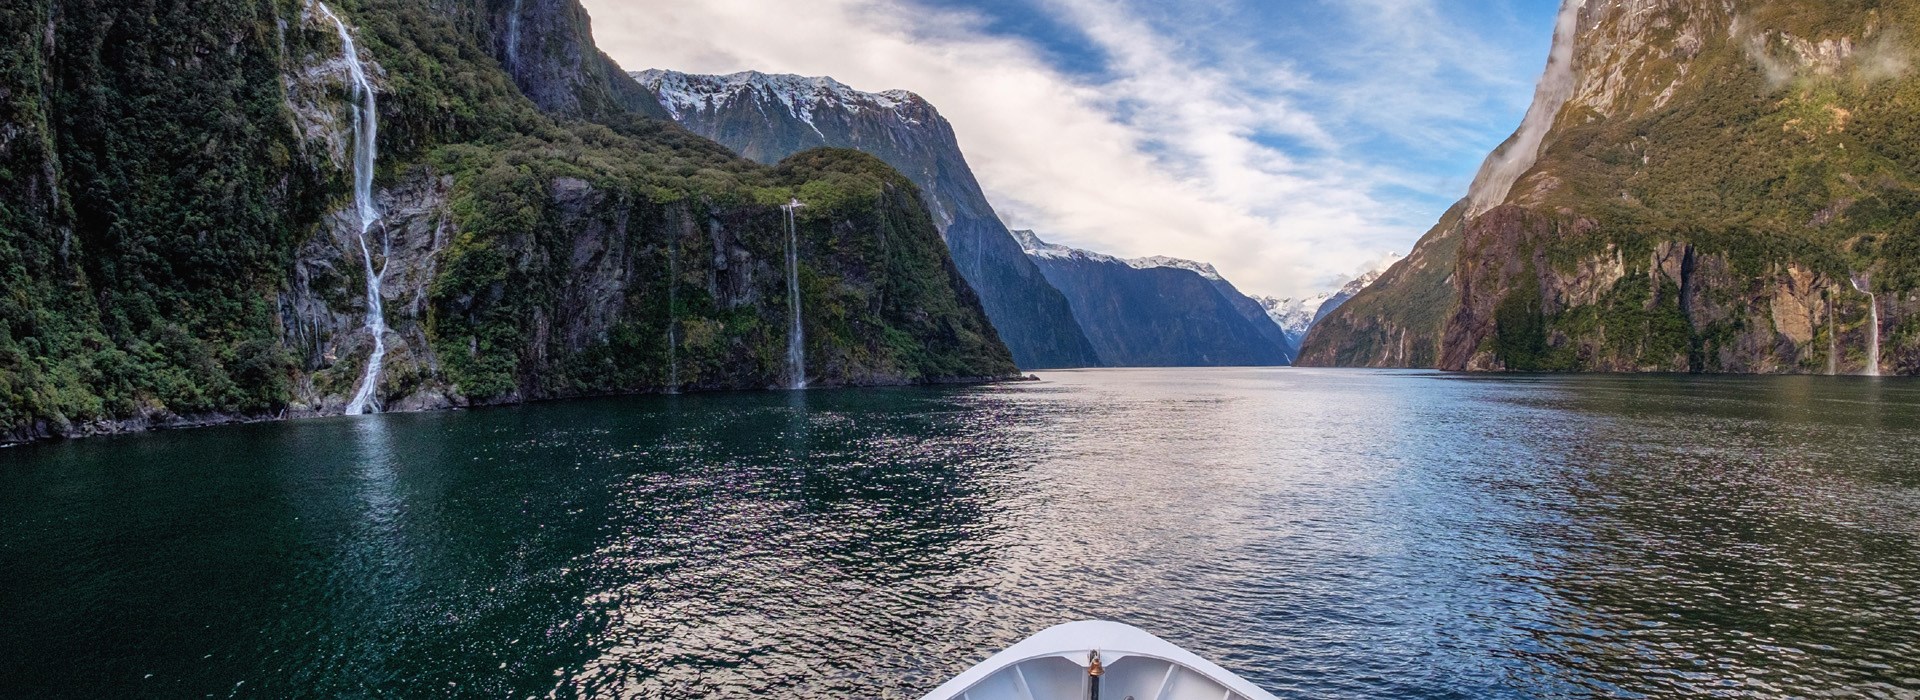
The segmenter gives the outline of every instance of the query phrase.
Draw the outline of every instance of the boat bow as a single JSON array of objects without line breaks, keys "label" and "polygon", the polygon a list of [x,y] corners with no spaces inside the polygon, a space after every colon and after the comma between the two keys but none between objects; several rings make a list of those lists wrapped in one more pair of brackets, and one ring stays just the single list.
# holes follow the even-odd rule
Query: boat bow
[{"label": "boat bow", "polygon": [[922,700],[1100,700],[1276,700],[1275,696],[1211,662],[1140,629],[1115,622],[1085,621],[1058,625],[1041,632],[987,659],[924,696]]}]

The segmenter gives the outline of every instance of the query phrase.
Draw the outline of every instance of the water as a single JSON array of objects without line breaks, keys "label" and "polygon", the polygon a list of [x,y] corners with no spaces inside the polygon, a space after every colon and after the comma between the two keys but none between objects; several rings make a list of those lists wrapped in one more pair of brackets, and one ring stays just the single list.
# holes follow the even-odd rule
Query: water
[{"label": "water", "polygon": [[677,292],[680,282],[677,239],[670,237],[668,241],[669,265],[668,288],[668,308],[667,341],[669,360],[669,380],[667,388],[668,393],[678,393],[680,384],[678,369],[677,352],[678,339],[677,334],[677,317],[678,309]]},{"label": "water", "polygon": [[517,71],[519,64],[519,46],[520,26],[523,0],[514,0],[508,18],[508,32],[505,40],[507,57],[507,66],[510,71]]},{"label": "water", "polygon": [[381,294],[382,281],[385,273],[386,239],[382,239],[383,263],[376,272],[367,237],[381,218],[373,200],[372,187],[377,155],[378,115],[375,93],[368,79],[349,28],[323,3],[317,3],[318,8],[335,26],[343,45],[343,51],[353,88],[352,120],[354,133],[354,203],[359,222],[358,244],[361,250],[367,279],[365,296],[367,305],[366,328],[372,337],[373,345],[361,382],[345,410],[347,415],[358,415],[378,410],[376,393],[386,351],[385,336],[387,331]]},{"label": "water", "polygon": [[1871,291],[1871,279],[1864,275],[1856,275],[1852,281],[1856,290],[1868,296],[1869,302],[1869,321],[1870,325],[1868,346],[1866,376],[1875,377],[1880,376],[1880,324],[1877,306],[1877,298]]},{"label": "water", "polygon": [[0,695],[912,698],[989,653],[1052,623],[1087,617],[1121,619],[1167,637],[1288,698],[1418,698],[1756,695],[1913,697],[1920,676],[1920,384],[1859,378],[1466,378],[1420,373],[1296,370],[1154,370],[1045,373],[1045,382],[977,388],[754,393],[577,401],[488,410],[319,420],[89,440],[0,451]]},{"label": "water", "polygon": [[1514,186],[1537,162],[1548,134],[1559,113],[1578,87],[1575,64],[1580,13],[1587,0],[1561,0],[1548,66],[1537,87],[1534,99],[1519,128],[1509,141],[1497,148],[1483,164],[1470,188],[1469,197],[1471,204],[1469,216],[1478,216],[1504,203]]},{"label": "water", "polygon": [[790,324],[788,339],[788,353],[789,389],[802,390],[807,388],[805,365],[804,335],[798,261],[796,211],[806,205],[794,198],[790,203],[782,207],[786,214],[789,237],[787,251],[787,269]]}]

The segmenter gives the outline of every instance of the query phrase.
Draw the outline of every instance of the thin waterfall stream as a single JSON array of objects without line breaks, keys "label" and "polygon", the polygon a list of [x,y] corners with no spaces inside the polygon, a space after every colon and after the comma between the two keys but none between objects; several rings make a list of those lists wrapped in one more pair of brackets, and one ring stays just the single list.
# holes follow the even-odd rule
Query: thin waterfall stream
[{"label": "thin waterfall stream", "polygon": [[381,289],[389,251],[386,239],[382,237],[382,264],[376,271],[367,237],[381,219],[373,201],[372,188],[377,152],[378,121],[375,93],[360,59],[356,44],[346,24],[322,2],[315,2],[319,9],[335,26],[343,45],[343,51],[353,86],[353,132],[354,203],[359,222],[358,243],[362,254],[366,278],[366,327],[373,340],[373,348],[369,356],[363,377],[355,394],[345,409],[346,415],[358,415],[380,410],[375,397],[386,351],[384,337],[388,329],[385,322]]},{"label": "thin waterfall stream", "polygon": [[787,267],[790,319],[788,357],[789,387],[794,390],[802,390],[807,388],[805,369],[804,332],[802,321],[802,306],[798,276],[797,231],[796,212],[805,205],[795,198],[782,207],[786,214],[788,232]]},{"label": "thin waterfall stream", "polygon": [[1871,277],[1866,275],[1855,275],[1852,280],[1853,286],[1860,292],[1867,295],[1869,299],[1869,337],[1867,367],[1864,374],[1871,377],[1880,377],[1880,325],[1877,304],[1877,296],[1871,292]]},{"label": "thin waterfall stream", "polygon": [[669,269],[668,290],[668,314],[667,335],[669,363],[668,393],[679,393],[679,378],[677,356],[677,292],[679,277],[677,236],[668,238]]},{"label": "thin waterfall stream", "polygon": [[523,0],[514,0],[508,19],[508,29],[505,48],[507,59],[507,66],[510,71],[517,71],[519,66],[519,47],[520,25]]}]

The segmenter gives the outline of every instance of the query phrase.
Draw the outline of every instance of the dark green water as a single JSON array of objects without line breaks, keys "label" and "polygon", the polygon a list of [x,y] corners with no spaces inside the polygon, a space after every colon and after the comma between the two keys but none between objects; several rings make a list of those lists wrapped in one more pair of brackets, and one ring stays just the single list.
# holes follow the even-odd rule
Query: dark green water
[{"label": "dark green water", "polygon": [[481,411],[320,420],[99,439],[0,451],[0,696],[485,697],[914,697],[991,652],[1053,623],[1092,616],[1131,622],[1196,651],[1285,697],[1920,696],[1920,383],[1842,378],[1467,378],[1431,374],[1289,370],[1161,370],[1049,373],[1043,383],[947,390],[861,390],[594,400]]}]

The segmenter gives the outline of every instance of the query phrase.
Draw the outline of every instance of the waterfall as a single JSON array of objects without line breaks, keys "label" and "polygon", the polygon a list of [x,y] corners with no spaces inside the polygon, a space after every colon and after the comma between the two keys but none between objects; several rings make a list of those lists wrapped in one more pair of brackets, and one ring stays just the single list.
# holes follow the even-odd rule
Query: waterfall
[{"label": "waterfall", "polygon": [[384,336],[388,329],[385,322],[381,290],[388,251],[386,238],[382,238],[383,261],[379,271],[375,269],[367,237],[381,218],[373,203],[372,188],[376,157],[378,128],[375,95],[359,56],[356,44],[345,23],[322,2],[316,2],[318,8],[335,26],[344,47],[343,51],[353,85],[352,121],[354,134],[353,160],[354,176],[354,203],[359,222],[358,241],[367,278],[366,291],[366,327],[374,341],[363,377],[354,396],[345,409],[346,415],[358,415],[379,409],[375,396],[386,350]]},{"label": "waterfall", "polygon": [[1558,17],[1547,69],[1537,87],[1536,95],[1517,132],[1489,156],[1478,173],[1469,191],[1471,203],[1469,217],[1476,217],[1504,203],[1518,179],[1535,165],[1541,153],[1545,139],[1558,114],[1577,88],[1575,62],[1579,27],[1579,14],[1588,0],[1563,0]]},{"label": "waterfall", "polygon": [[519,43],[520,25],[523,0],[514,0],[508,20],[508,29],[505,48],[507,56],[507,66],[510,72],[517,71],[519,64]]},{"label": "waterfall", "polygon": [[798,276],[797,232],[796,211],[805,206],[797,198],[782,207],[786,214],[788,232],[787,263],[790,321],[788,344],[788,367],[791,389],[800,390],[807,388],[805,371],[804,336],[802,321],[802,309]]},{"label": "waterfall", "polygon": [[1870,312],[1869,316],[1870,326],[1867,367],[1864,374],[1871,377],[1881,376],[1880,369],[1880,325],[1877,306],[1877,297],[1870,291],[1871,277],[1863,274],[1854,276],[1852,282],[1855,289],[1868,296]]},{"label": "waterfall", "polygon": [[677,358],[677,290],[679,279],[677,237],[670,237],[668,242],[669,254],[669,321],[667,332],[670,371],[669,376],[668,393],[679,393],[679,384]]}]

